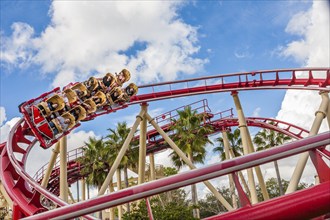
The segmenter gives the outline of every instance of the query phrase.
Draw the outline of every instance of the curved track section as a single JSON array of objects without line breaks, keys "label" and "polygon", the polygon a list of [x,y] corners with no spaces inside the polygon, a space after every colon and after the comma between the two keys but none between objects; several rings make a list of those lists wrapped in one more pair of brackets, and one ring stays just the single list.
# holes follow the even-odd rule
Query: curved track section
[{"label": "curved track section", "polygon": [[[269,118],[254,117],[246,118],[248,126],[270,129],[287,135],[295,139],[302,139],[305,135],[307,136],[309,132],[306,130],[297,126],[281,121]],[[72,184],[84,177],[80,173],[81,165],[75,161],[79,158],[83,156],[83,152],[82,147],[68,152],[68,160],[67,164],[68,170],[68,185]],[[238,119],[234,118],[230,118],[216,119],[206,123],[213,126],[215,130],[209,134],[217,133],[223,130],[234,126],[238,126]],[[47,189],[54,194],[58,196],[59,194],[59,173],[60,165],[57,161],[50,176],[49,183]],[[157,141],[147,143],[147,153],[155,153],[160,151],[169,146],[164,144],[164,140],[157,138]],[[41,183],[45,171],[48,165],[48,162],[38,170],[33,178],[39,183]],[[155,130],[151,130],[147,132],[147,137],[155,133]],[[164,126],[168,128],[170,124]],[[268,123],[273,123],[273,125]]]},{"label": "curved track section", "polygon": [[[26,218],[27,219],[41,218],[42,219],[67,219],[76,217],[85,214],[112,207],[143,198],[196,183],[202,181],[225,175],[232,174],[236,175],[236,172],[259,165],[284,158],[304,152],[313,150],[324,146],[330,144],[329,136],[330,132],[326,132],[318,135],[293,142],[274,148],[250,154],[229,160],[179,174],[158,180],[131,187],[99,197],[77,203],[69,206],[63,207]],[[285,202],[292,205],[289,208],[291,212],[299,212],[299,215],[312,217],[317,217],[329,212],[330,199],[330,192],[328,189],[330,179],[319,185],[323,187],[316,187],[319,191],[318,195],[322,194],[322,198],[316,203],[312,203],[318,199],[300,201],[307,206],[314,206],[314,210],[319,208],[319,211],[315,213],[308,213],[309,209],[295,209],[295,204],[290,203],[291,196],[286,196],[280,197],[277,203]],[[242,208],[227,213],[238,217],[242,211],[245,211],[253,208],[260,212],[260,210],[255,208],[248,203],[242,204]],[[271,214],[275,213],[281,217],[281,209],[275,209]],[[262,212],[264,218],[272,218],[272,215]],[[270,204],[275,200],[272,199],[265,201],[269,203],[268,208],[271,208]],[[289,195],[298,195],[300,198],[299,191]],[[313,188],[305,190],[307,195]],[[218,220],[219,215],[213,218]]]},{"label": "curved track section", "polygon": [[[205,77],[192,79],[146,85],[140,86],[140,95],[132,97],[129,105],[179,97],[220,92],[230,92],[244,90],[279,89],[294,89],[324,91],[329,91],[330,79],[330,68],[305,68],[303,69],[286,69],[248,72]],[[45,209],[40,203],[40,195],[43,195],[61,206],[68,205],[51,193],[44,189],[27,174],[24,167],[29,152],[35,144],[36,140],[25,121],[20,120],[11,131],[7,142],[6,147],[2,147],[0,175],[4,186],[9,195],[14,202],[14,213],[20,213],[20,216],[12,216],[15,219],[45,211]],[[75,207],[71,206],[65,209],[72,209]],[[103,197],[95,200],[100,202]],[[95,117],[106,113],[95,115]],[[15,212],[16,208],[20,212]]]}]

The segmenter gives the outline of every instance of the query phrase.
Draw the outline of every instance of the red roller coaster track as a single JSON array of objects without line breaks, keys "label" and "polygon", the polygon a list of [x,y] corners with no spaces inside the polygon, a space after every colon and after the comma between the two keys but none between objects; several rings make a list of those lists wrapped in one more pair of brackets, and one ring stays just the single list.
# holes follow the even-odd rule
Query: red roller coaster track
[{"label": "red roller coaster track", "polygon": [[[53,194],[42,187],[26,173],[25,168],[26,159],[31,149],[36,144],[36,139],[29,130],[26,122],[22,119],[14,126],[9,135],[7,143],[1,144],[0,173],[2,182],[8,194],[14,203],[13,212],[13,219],[31,216],[27,219],[43,218],[53,218],[57,219],[70,218],[83,215],[134,200],[208,179],[231,173],[257,165],[307,151],[311,152],[312,160],[317,170],[321,180],[321,184],[310,189],[290,195],[277,198],[277,200],[271,200],[255,205],[248,204],[242,208],[227,213],[230,217],[249,216],[243,213],[255,213],[254,217],[262,218],[279,215],[282,209],[288,214],[299,210],[300,214],[311,217],[316,217],[329,212],[330,202],[330,193],[328,189],[330,180],[329,175],[329,168],[324,162],[323,158],[329,159],[329,152],[324,149],[325,145],[330,144],[329,132],[301,140],[273,149],[256,153],[182,174],[127,189],[114,193],[72,205],[68,205]],[[303,69],[287,69],[264,71],[259,71],[221,75],[147,85],[140,86],[140,95],[133,97],[129,105],[185,96],[194,95],[245,90],[278,89],[298,89],[303,90],[330,91],[330,68],[305,68]],[[40,203],[41,194],[62,207],[48,212]],[[304,200],[298,208],[289,205],[291,199],[304,198],[310,193],[316,196],[321,194],[320,200]],[[286,203],[286,207],[278,206],[277,210],[266,216],[265,212],[260,213],[258,207],[266,209],[280,203]],[[307,215],[306,206],[320,207],[310,215]],[[288,125],[286,132],[290,133],[290,129],[295,125]],[[236,186],[240,194],[242,194],[239,184]],[[265,122],[260,119],[259,123],[264,126]],[[235,124],[238,120],[233,119],[231,123]],[[220,219],[222,216],[217,216],[212,219]],[[298,137],[304,132],[294,134]],[[244,201],[244,195],[241,196],[241,201]]]},{"label": "red roller coaster track", "polygon": [[[246,118],[249,127],[250,126],[264,128],[276,131],[287,135],[295,139],[301,139],[304,137],[306,137],[309,132],[306,130],[297,126],[281,121],[273,119],[265,118]],[[83,156],[83,152],[82,148],[78,148],[68,152],[68,161],[68,183],[69,185],[74,183],[83,177],[80,172],[82,167],[77,161],[78,158]],[[217,133],[229,127],[238,126],[238,119],[234,118],[230,118],[216,119],[208,122],[207,124],[211,125],[215,128],[211,133]],[[59,195],[59,179],[60,165],[58,160],[52,171],[47,189],[55,195]],[[147,142],[147,153],[154,153],[162,150],[164,145],[167,149],[170,146],[163,144],[164,140],[162,139],[157,139],[157,141]],[[41,183],[43,176],[48,164],[44,164],[36,173],[34,179],[39,183]],[[155,134],[155,130],[151,130],[147,132],[147,136]],[[274,124],[269,124],[270,121]]]}]

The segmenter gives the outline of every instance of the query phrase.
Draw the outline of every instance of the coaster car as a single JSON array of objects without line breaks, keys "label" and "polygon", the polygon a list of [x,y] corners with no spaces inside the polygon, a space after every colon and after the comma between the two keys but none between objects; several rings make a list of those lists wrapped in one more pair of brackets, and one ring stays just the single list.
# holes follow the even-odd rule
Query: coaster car
[{"label": "coaster car", "polygon": [[70,88],[68,88],[63,91],[68,100],[69,103],[72,104],[76,102],[77,102],[78,98],[78,95]]},{"label": "coaster car", "polygon": [[90,93],[96,90],[97,90],[98,86],[98,81],[95,77],[91,77],[86,81],[85,80],[84,84]]},{"label": "coaster car", "polygon": [[86,110],[80,105],[79,105],[75,107],[68,112],[72,115],[73,115],[75,123],[76,122],[80,121],[86,118],[87,114]]},{"label": "coaster car", "polygon": [[58,117],[69,118],[71,119],[71,121],[67,128],[63,129],[60,124],[58,118],[53,119],[49,121],[49,119],[45,117],[45,115],[34,105],[30,107],[31,111],[31,113],[30,113],[28,118],[25,112],[25,117],[26,121],[29,125],[32,131],[38,139],[40,141],[40,145],[44,148],[48,148],[55,143],[63,136],[70,132],[75,126],[76,124],[74,118],[71,114],[67,112]]},{"label": "coaster car", "polygon": [[[109,73],[103,78],[97,79],[93,77],[83,83],[71,83],[64,87],[62,92],[59,87],[49,92],[43,94],[36,98],[27,101],[19,105],[19,110],[22,114],[29,129],[39,141],[41,146],[46,149],[50,147],[57,142],[60,138],[69,133],[75,128],[80,126],[80,121],[87,121],[104,114],[108,114],[127,107],[126,101],[129,101],[129,97],[136,94],[137,88],[135,85],[131,84],[123,90],[119,87],[115,86],[117,81],[117,77]],[[120,78],[124,79],[124,81],[130,78],[130,72],[124,69],[120,74]],[[99,81],[101,81],[106,88],[106,92],[98,89],[100,88]],[[70,119],[70,123],[63,124],[63,119]]]},{"label": "coaster car", "polygon": [[97,107],[95,103],[92,99],[87,99],[87,101],[86,99],[82,105],[85,106],[83,105],[87,106],[86,105],[90,107],[85,107],[85,108],[87,112],[87,114],[89,114],[94,113],[97,109]]},{"label": "coaster car", "polygon": [[56,94],[42,102],[40,102],[37,106],[37,107],[44,116],[47,117],[51,115],[52,113],[57,112],[61,110],[65,107],[65,103],[63,99],[63,98]]},{"label": "coaster car", "polygon": [[107,99],[105,94],[101,91],[98,91],[91,99],[93,100],[97,107],[100,107],[106,104]]},{"label": "coaster car", "polygon": [[116,76],[110,73],[108,73],[101,79],[99,79],[99,88],[103,90],[105,92],[111,90],[114,86],[116,82]]},{"label": "coaster car", "polygon": [[[51,123],[49,123],[53,133],[54,134],[56,135],[57,134],[65,132],[65,131],[70,129],[74,127],[75,123],[75,119],[73,115],[68,112],[66,112],[59,117],[52,120],[51,119]],[[60,118],[61,119],[65,121],[65,120],[69,120],[69,122],[66,128],[64,128],[61,124]]]},{"label": "coaster car", "polygon": [[84,97],[88,94],[88,90],[86,86],[85,85],[81,83],[78,83],[71,87],[71,88],[78,96],[80,98]]}]

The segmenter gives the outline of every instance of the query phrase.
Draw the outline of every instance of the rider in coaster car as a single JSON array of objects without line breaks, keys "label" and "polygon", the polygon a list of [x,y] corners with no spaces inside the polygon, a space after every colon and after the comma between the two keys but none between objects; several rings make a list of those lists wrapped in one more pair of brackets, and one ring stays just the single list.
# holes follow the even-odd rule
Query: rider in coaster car
[{"label": "rider in coaster car", "polygon": [[123,69],[121,72],[117,73],[116,74],[116,82],[117,86],[121,86],[126,82],[130,80],[131,76],[130,72],[126,69]]},{"label": "rider in coaster car", "polygon": [[50,101],[48,102],[47,103],[47,104],[50,110],[53,111],[58,107],[58,104],[57,103],[53,103]]},{"label": "rider in coaster car", "polygon": [[89,92],[90,93],[97,89],[98,85],[98,81],[95,77],[91,77],[86,81],[84,83],[87,88]]},{"label": "rider in coaster car", "polygon": [[138,91],[138,88],[136,84],[132,83],[130,83],[125,89],[126,94],[131,97],[132,96],[136,95]]},{"label": "rider in coaster car", "polygon": [[55,122],[50,121],[49,124],[52,128],[53,126],[54,134],[54,135],[58,134],[58,133],[66,131],[71,123],[71,119],[69,118],[65,118],[61,116],[60,116],[55,119],[56,121],[57,119],[57,121],[61,127],[62,131],[59,131],[56,127],[54,123]]},{"label": "rider in coaster car", "polygon": [[135,83],[130,83],[123,91],[121,95],[118,97],[118,101],[116,102],[128,102],[130,101],[130,97],[131,97],[137,94],[138,90],[138,88]]},{"label": "rider in coaster car", "polygon": [[112,73],[107,73],[103,78],[98,81],[99,86],[98,86],[96,90],[100,90],[104,92],[110,91],[112,89],[116,82],[116,78],[115,75],[111,74]]},{"label": "rider in coaster car", "polygon": [[80,111],[80,109],[79,108],[75,108],[71,110],[70,112],[74,117],[76,122],[77,120],[78,122]]}]

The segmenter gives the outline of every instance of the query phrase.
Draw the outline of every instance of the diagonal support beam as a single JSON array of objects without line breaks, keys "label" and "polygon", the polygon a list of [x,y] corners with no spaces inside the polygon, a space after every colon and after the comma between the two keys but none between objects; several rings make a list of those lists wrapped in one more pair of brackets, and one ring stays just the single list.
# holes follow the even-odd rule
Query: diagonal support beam
[{"label": "diagonal support beam", "polygon": [[48,184],[52,170],[53,170],[56,160],[57,157],[60,151],[60,142],[58,142],[55,146],[52,151],[53,151],[51,158],[46,171],[44,176],[42,180],[41,186],[44,188],[46,188]]},{"label": "diagonal support beam", "polygon": [[122,147],[110,170],[107,176],[98,193],[99,196],[104,194],[111,181],[112,178],[122,159],[125,154],[134,135],[137,129],[137,128],[142,120],[145,113],[145,110],[141,109],[140,113],[136,116],[136,120]]},{"label": "diagonal support beam", "polygon": [[[192,163],[180,149],[169,137],[159,126],[152,118],[147,112],[145,115],[149,122],[158,132],[171,147],[183,160],[189,167],[191,169],[196,169],[195,165],[193,164]],[[204,183],[208,188],[224,206],[228,211],[233,210],[232,206],[228,203],[225,199],[216,189],[209,181],[204,181]]]},{"label": "diagonal support beam", "polygon": [[[319,131],[322,122],[325,117],[326,117],[327,113],[327,109],[329,105],[329,99],[328,92],[322,91],[324,92],[320,92],[320,93],[322,100],[318,110],[316,112],[314,121],[310,130],[309,136],[313,136],[317,134]],[[296,191],[297,188],[308,159],[309,157],[309,152],[304,152],[306,153],[301,154],[291,178],[289,185],[285,194],[291,193],[295,191]]]}]

